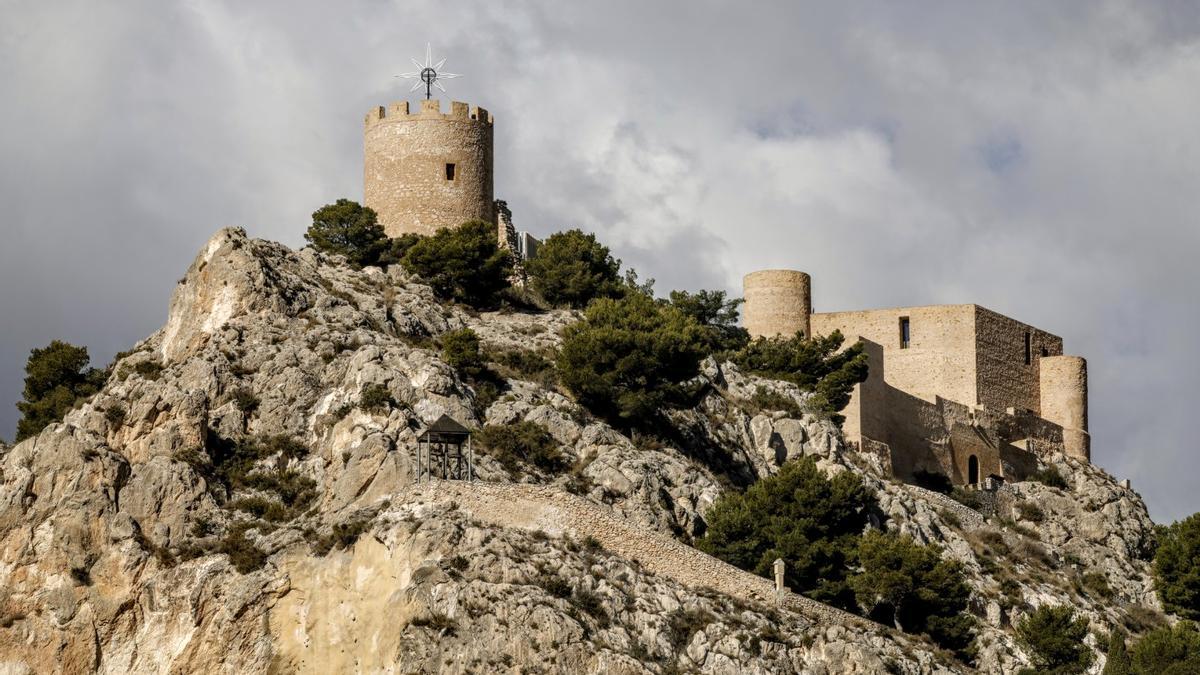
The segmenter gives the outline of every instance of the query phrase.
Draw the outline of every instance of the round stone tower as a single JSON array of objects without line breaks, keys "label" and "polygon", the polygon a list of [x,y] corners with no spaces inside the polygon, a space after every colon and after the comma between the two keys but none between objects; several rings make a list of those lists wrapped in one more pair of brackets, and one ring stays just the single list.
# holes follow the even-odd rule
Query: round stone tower
[{"label": "round stone tower", "polygon": [[452,227],[474,218],[494,223],[493,182],[493,119],[487,110],[452,101],[450,113],[442,114],[438,100],[422,100],[419,112],[410,112],[407,101],[373,109],[366,115],[364,137],[364,204],[377,212],[380,223],[391,238],[407,233],[429,235],[444,227]]},{"label": "round stone tower", "polygon": [[785,335],[789,337],[800,331],[806,337],[810,337],[811,291],[811,280],[809,274],[793,270],[761,270],[746,275],[743,280],[743,293],[744,301],[743,324],[752,337]]},{"label": "round stone tower", "polygon": [[1038,361],[1040,385],[1040,417],[1063,428],[1064,448],[1066,454],[1090,462],[1090,435],[1088,431],[1087,372],[1086,360],[1082,357],[1062,355],[1043,357]]}]

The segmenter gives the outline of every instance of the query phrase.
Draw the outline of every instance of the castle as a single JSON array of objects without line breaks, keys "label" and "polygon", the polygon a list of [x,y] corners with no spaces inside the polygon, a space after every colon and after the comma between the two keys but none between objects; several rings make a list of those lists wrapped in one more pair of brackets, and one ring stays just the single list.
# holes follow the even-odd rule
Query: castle
[{"label": "castle", "polygon": [[1062,338],[974,304],[912,307],[859,311],[813,313],[810,275],[794,270],[762,270],[744,276],[744,325],[752,336],[828,335],[837,330],[852,344],[861,339],[869,358],[868,380],[857,385],[844,415],[847,440],[878,456],[896,477],[911,479],[920,472],[940,473],[957,484],[978,485],[988,478],[1020,480],[1037,468],[1036,455],[1057,451],[1087,461],[1091,456],[1088,430],[1086,361],[1082,357],[1064,355]]},{"label": "castle", "polygon": [[[922,472],[942,473],[958,484],[976,485],[988,478],[1021,479],[1037,468],[1036,455],[1056,451],[1089,460],[1086,362],[1080,357],[1063,355],[1062,338],[973,304],[822,313],[812,312],[810,276],[794,270],[763,270],[744,277],[744,325],[753,337],[842,332],[849,345],[861,339],[871,360],[868,379],[856,387],[845,414],[845,437],[865,452],[874,453],[898,477],[910,480]],[[526,232],[517,233],[508,206],[493,195],[493,116],[485,109],[454,101],[443,114],[440,101],[426,99],[415,112],[406,101],[372,109],[366,116],[364,135],[364,204],[375,210],[389,237],[410,233],[425,235],[477,218],[495,224],[499,241],[520,261],[534,256],[540,242]]]},{"label": "castle", "polygon": [[499,241],[520,260],[531,257],[540,242],[525,232],[518,233],[513,225],[511,212],[504,201],[494,199],[493,168],[493,138],[494,118],[487,110],[456,101],[450,103],[450,113],[443,113],[438,99],[421,100],[419,110],[411,110],[408,101],[375,107],[366,115],[364,127],[364,204],[374,210],[389,238],[408,233],[431,235],[441,228],[453,227],[469,220],[482,220],[496,225]]}]

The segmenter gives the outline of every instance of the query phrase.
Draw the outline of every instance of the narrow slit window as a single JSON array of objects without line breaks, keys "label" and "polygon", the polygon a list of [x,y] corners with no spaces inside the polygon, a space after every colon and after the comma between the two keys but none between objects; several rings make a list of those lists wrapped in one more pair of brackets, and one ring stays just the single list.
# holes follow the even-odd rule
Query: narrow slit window
[{"label": "narrow slit window", "polygon": [[1031,335],[1027,330],[1024,334],[1024,361],[1026,365],[1031,365]]},{"label": "narrow slit window", "polygon": [[446,163],[445,168],[445,172],[446,180],[451,181],[455,180],[456,165],[453,163]]},{"label": "narrow slit window", "polygon": [[901,317],[899,320],[899,326],[900,348],[905,349],[909,348],[910,344],[910,322],[909,317]]}]

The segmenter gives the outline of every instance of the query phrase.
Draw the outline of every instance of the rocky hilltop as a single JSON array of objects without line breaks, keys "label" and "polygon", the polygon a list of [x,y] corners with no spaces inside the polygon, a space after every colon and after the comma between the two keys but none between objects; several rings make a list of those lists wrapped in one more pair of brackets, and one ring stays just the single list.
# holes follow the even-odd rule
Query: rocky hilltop
[{"label": "rocky hilltop", "polygon": [[[175,289],[165,326],[118,359],[100,393],[39,434],[0,452],[0,673],[171,672],[951,673],[971,670],[927,641],[794,595],[775,596],[772,583],[724,564],[688,546],[704,530],[705,512],[724,491],[771,474],[796,456],[813,456],[826,473],[855,472],[879,493],[881,524],[943,547],[965,565],[977,617],[980,672],[1014,672],[1030,663],[1013,638],[1014,622],[1033,606],[1070,603],[1101,633],[1118,624],[1137,628],[1159,619],[1146,559],[1154,527],[1139,496],[1096,468],[1059,456],[1046,459],[1067,479],[1067,488],[1020,482],[997,494],[985,515],[949,498],[881,476],[870,457],[845,446],[836,425],[813,416],[760,412],[750,402],[759,388],[803,402],[795,386],[741,374],[731,363],[704,362],[705,395],[696,407],[672,413],[680,447],[624,435],[581,409],[530,370],[498,369],[509,377],[499,395],[487,395],[444,361],[433,340],[450,330],[472,327],[492,355],[553,350],[560,329],[579,318],[572,311],[480,313],[438,302],[429,288],[394,267],[357,270],[308,248],[297,252],[229,228],[212,237]],[[476,482],[414,482],[414,451],[419,431],[444,413],[472,428],[525,420],[550,432],[572,469],[560,472],[514,471],[499,458],[478,453]]]}]

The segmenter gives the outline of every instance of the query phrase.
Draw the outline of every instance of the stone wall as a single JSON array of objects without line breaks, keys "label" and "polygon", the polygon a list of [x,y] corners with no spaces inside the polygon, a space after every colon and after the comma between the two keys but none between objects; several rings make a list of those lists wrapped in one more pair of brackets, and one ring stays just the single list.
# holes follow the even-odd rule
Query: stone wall
[{"label": "stone wall", "polygon": [[809,274],[793,270],[764,270],[747,274],[743,280],[743,290],[745,302],[743,313],[744,325],[752,337],[767,336],[791,336],[799,332],[811,337],[809,317],[811,313],[811,280]]},{"label": "stone wall", "polygon": [[[594,538],[607,550],[626,559],[637,561],[644,569],[690,587],[706,587],[737,598],[770,604],[776,601],[773,581],[744,571],[675,540],[630,523],[611,511],[557,488],[543,485],[442,481],[433,481],[410,486],[405,490],[404,501],[434,500],[445,503],[452,502],[471,513],[476,519],[495,526],[542,530],[551,535],[569,534],[577,538]],[[862,618],[797,594],[786,592],[782,601],[787,608],[822,623],[864,625]]]},{"label": "stone wall", "polygon": [[[1054,356],[1062,354],[1063,343],[1061,338],[982,307],[975,306],[975,352],[976,394],[974,399],[956,399],[968,404],[975,403],[1002,410],[1010,407],[1027,409],[1037,413],[1040,409],[1039,363],[1041,355]],[[1025,346],[1026,335],[1029,341],[1028,361]]]},{"label": "stone wall", "polygon": [[387,234],[393,237],[406,233],[429,235],[444,227],[452,227],[474,218],[495,223],[493,197],[493,118],[486,110],[452,101],[450,113],[442,114],[438,100],[423,100],[419,112],[411,112],[407,101],[373,109],[366,115],[364,135],[364,204],[376,211]]}]

